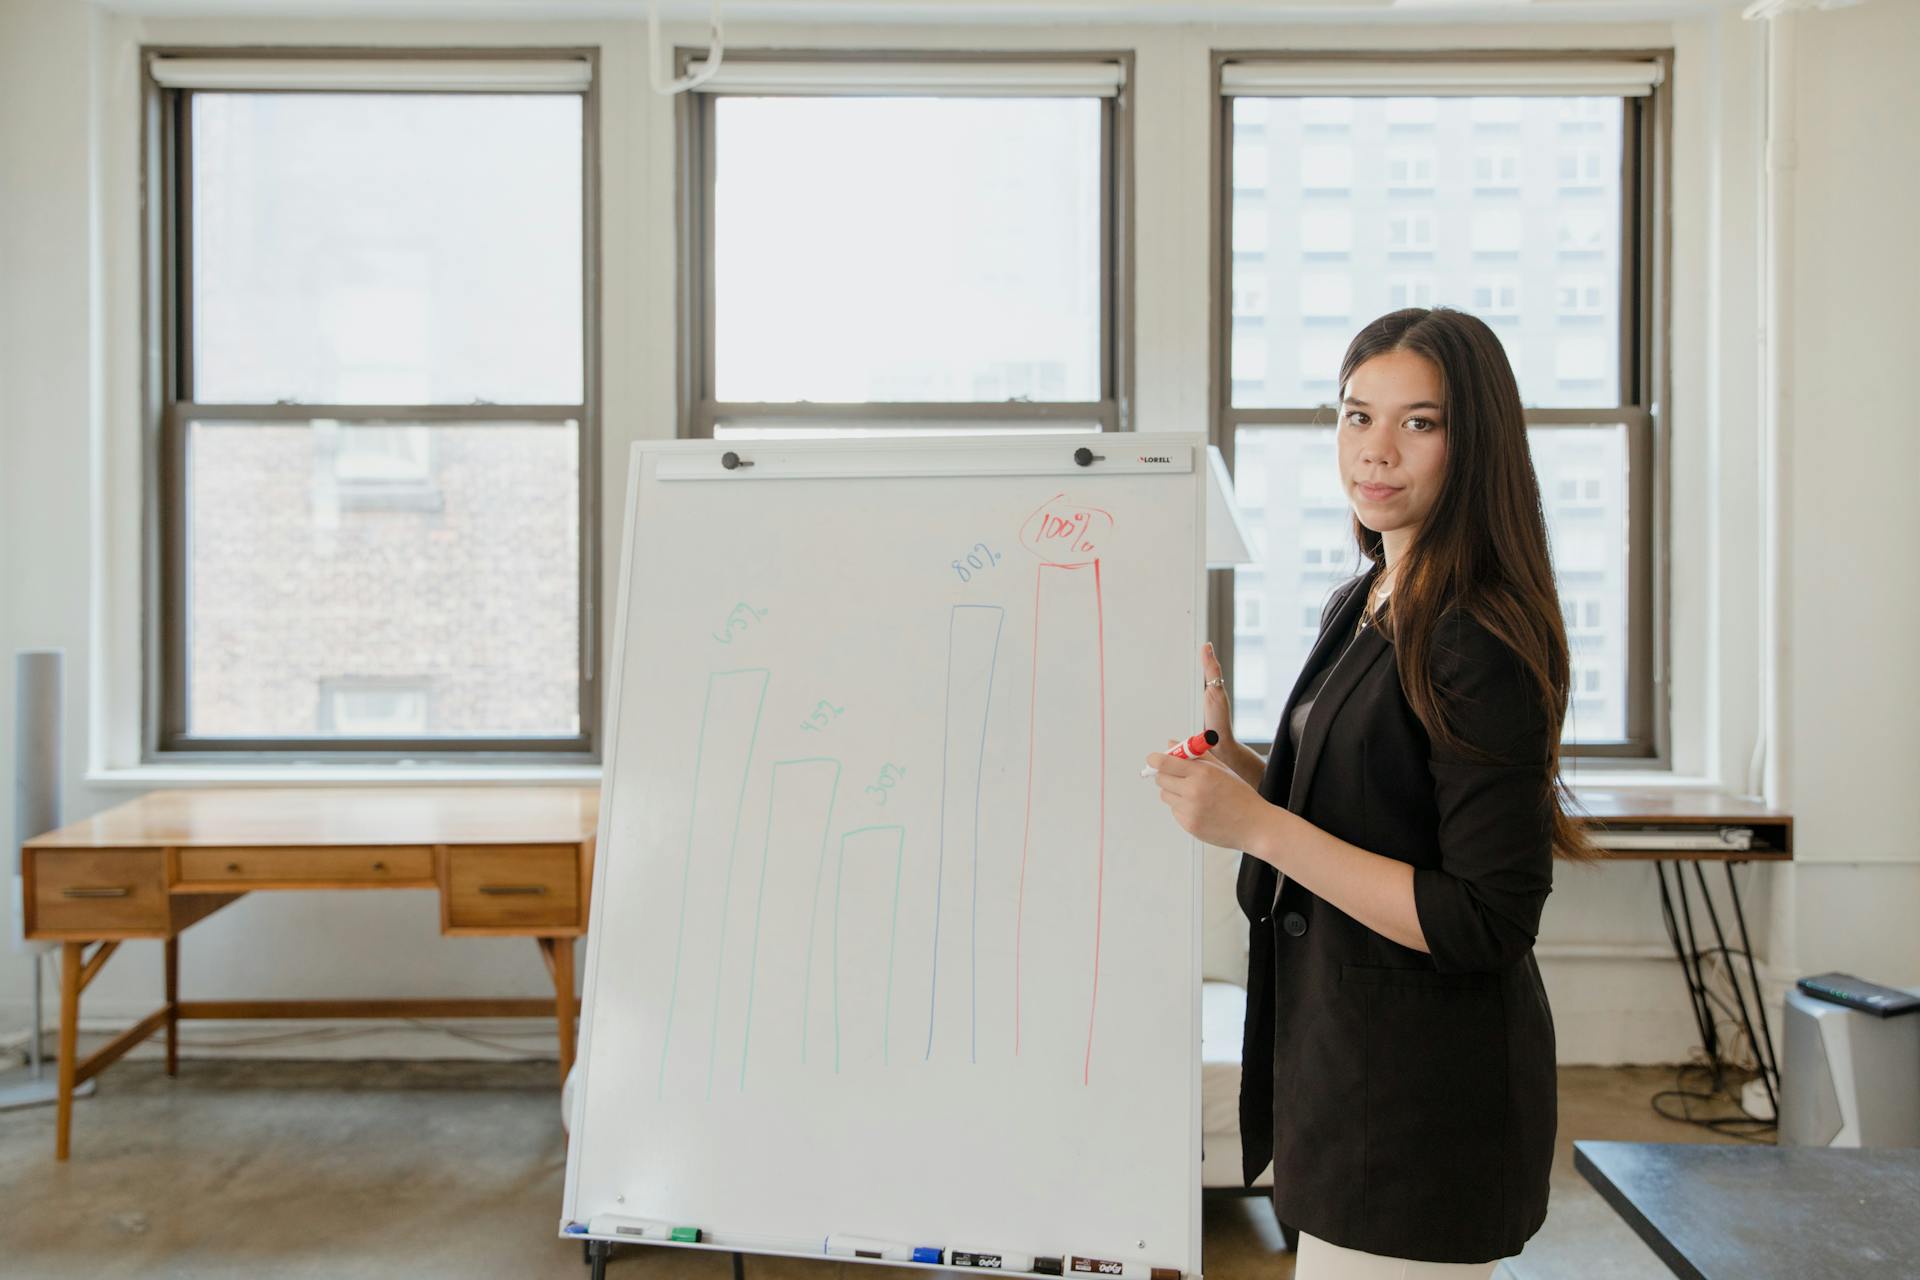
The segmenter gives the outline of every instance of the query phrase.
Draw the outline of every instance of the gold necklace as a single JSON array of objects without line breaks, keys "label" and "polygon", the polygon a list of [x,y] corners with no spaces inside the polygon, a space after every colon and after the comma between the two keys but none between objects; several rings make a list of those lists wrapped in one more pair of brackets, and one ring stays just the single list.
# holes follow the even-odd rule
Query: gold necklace
[{"label": "gold necklace", "polygon": [[1368,627],[1377,623],[1381,609],[1386,603],[1391,595],[1391,589],[1384,593],[1377,592],[1378,584],[1386,580],[1384,573],[1369,590],[1367,599],[1360,616],[1355,636]]}]

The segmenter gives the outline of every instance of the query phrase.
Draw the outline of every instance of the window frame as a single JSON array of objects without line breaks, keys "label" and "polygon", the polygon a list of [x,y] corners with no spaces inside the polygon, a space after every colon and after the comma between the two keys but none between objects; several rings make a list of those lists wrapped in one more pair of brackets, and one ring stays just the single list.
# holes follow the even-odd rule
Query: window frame
[{"label": "window frame", "polygon": [[[716,94],[681,93],[676,104],[677,322],[678,339],[677,436],[711,440],[719,423],[765,429],[814,426],[829,423],[939,432],[970,427],[1053,429],[1097,423],[1102,432],[1134,430],[1134,137],[1133,114],[1134,53],[1130,50],[1045,50],[969,51],[874,49],[727,49],[726,63],[914,63],[923,64],[1114,63],[1121,69],[1118,93],[1101,99],[1100,196],[1100,398],[1093,401],[1007,401],[723,402],[715,398],[715,179],[717,171]],[[674,50],[675,75],[684,76],[708,51],[684,46]]]},{"label": "window frame", "polygon": [[[514,46],[498,47],[141,45],[140,105],[142,199],[140,320],[143,445],[142,763],[308,763],[392,764],[403,760],[432,763],[590,765],[600,763],[601,687],[597,666],[601,547],[600,57],[596,46]],[[180,58],[245,61],[582,61],[589,79],[581,94],[582,402],[564,405],[201,404],[193,401],[191,96],[200,90],[162,86],[155,76],[155,61]],[[368,425],[577,423],[578,536],[576,606],[579,728],[572,735],[457,737],[210,737],[187,733],[186,439],[193,422],[302,423],[320,419]],[[431,92],[488,94],[494,90],[444,89]],[[338,89],[290,89],[283,92],[328,93]]]},{"label": "window frame", "polygon": [[[1627,658],[1625,733],[1620,740],[1563,743],[1562,758],[1601,770],[1671,768],[1669,539],[1670,435],[1670,316],[1672,101],[1673,49],[1624,48],[1603,50],[1286,51],[1214,49],[1210,56],[1209,436],[1233,470],[1237,429],[1242,426],[1325,428],[1335,421],[1335,405],[1281,409],[1235,408],[1232,399],[1231,353],[1232,321],[1220,282],[1231,279],[1233,102],[1222,80],[1229,64],[1275,62],[1559,62],[1613,60],[1659,63],[1662,76],[1648,96],[1623,96],[1618,407],[1525,410],[1527,426],[1626,430],[1628,544],[1626,596],[1631,625],[1624,639]],[[1235,639],[1234,569],[1209,571],[1208,625],[1231,692]],[[1271,752],[1270,725],[1240,739],[1261,752]]]}]

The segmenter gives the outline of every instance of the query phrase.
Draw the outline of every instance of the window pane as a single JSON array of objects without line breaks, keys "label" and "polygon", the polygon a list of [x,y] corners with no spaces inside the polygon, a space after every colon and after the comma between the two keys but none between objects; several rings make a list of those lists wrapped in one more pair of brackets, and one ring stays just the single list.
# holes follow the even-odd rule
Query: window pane
[{"label": "window pane", "polygon": [[[1235,499],[1262,549],[1259,563],[1235,570],[1234,731],[1247,741],[1272,741],[1284,704],[1316,638],[1319,617],[1333,587],[1361,571],[1363,562],[1352,536],[1352,512],[1339,484],[1334,428],[1240,427],[1235,435]],[[1619,741],[1625,735],[1627,680],[1627,456],[1625,427],[1533,427],[1528,433],[1547,516],[1550,546],[1569,637],[1573,688],[1563,742]]]},{"label": "window pane", "polygon": [[368,426],[316,421],[310,424],[192,423],[188,435],[188,734],[200,737],[339,737],[360,735],[569,737],[579,733],[578,594],[578,427],[574,423]]},{"label": "window pane", "polygon": [[1099,399],[1102,103],[1093,99],[775,98],[722,97],[715,100],[715,392],[721,401],[1090,401]]},{"label": "window pane", "polygon": [[1235,434],[1235,500],[1253,533],[1260,563],[1235,569],[1236,623],[1233,654],[1234,732],[1247,741],[1272,741],[1280,713],[1315,638],[1320,611],[1331,588],[1359,571],[1360,557],[1352,542],[1350,509],[1339,489],[1333,429],[1241,427]]},{"label": "window pane", "polygon": [[1525,404],[1542,407],[1610,407],[1619,403],[1620,177],[1625,110],[1619,99],[1507,97],[1503,98],[1313,99],[1233,98],[1233,406],[1247,408],[1306,408],[1329,400],[1323,359],[1301,357],[1314,331],[1333,325],[1331,275],[1345,280],[1348,304],[1341,341],[1378,316],[1405,306],[1447,305],[1474,312],[1493,324],[1512,361]]},{"label": "window pane", "polygon": [[194,396],[204,403],[471,404],[577,404],[583,400],[582,277],[582,99],[575,95],[281,93],[192,94],[192,253]]},{"label": "window pane", "polygon": [[1547,520],[1560,599],[1567,624],[1573,687],[1563,742],[1621,741],[1626,731],[1628,608],[1627,584],[1628,526],[1627,493],[1628,465],[1626,427],[1535,427],[1528,432]]}]

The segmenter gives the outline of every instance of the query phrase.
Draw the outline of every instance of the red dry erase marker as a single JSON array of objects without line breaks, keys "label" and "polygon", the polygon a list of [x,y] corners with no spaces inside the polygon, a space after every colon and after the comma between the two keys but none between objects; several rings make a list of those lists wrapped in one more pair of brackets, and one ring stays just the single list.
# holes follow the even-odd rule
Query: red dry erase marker
[{"label": "red dry erase marker", "polygon": [[[1170,757],[1180,759],[1198,759],[1219,742],[1219,736],[1216,731],[1209,729],[1171,747],[1164,753]],[[1141,769],[1139,777],[1148,777],[1155,774],[1156,770],[1150,767]]]}]

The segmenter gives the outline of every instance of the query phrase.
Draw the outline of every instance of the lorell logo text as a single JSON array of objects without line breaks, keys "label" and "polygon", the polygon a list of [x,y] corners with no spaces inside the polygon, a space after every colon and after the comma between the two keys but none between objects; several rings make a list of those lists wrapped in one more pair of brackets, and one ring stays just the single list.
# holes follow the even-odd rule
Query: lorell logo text
[{"label": "lorell logo text", "polygon": [[1145,463],[1154,463],[1169,464],[1173,461],[1171,457],[1159,455],[1138,455],[1138,461]]}]

